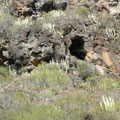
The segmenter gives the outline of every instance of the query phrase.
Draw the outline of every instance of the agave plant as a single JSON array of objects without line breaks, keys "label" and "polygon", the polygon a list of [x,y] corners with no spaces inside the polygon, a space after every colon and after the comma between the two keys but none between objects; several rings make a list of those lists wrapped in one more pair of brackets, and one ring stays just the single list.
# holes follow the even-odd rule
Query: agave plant
[{"label": "agave plant", "polygon": [[59,68],[60,72],[65,71],[67,75],[69,68],[69,60],[65,59],[67,60],[61,60],[60,62],[56,61],[54,61],[53,58],[50,62],[50,64],[54,64]]},{"label": "agave plant", "polygon": [[106,33],[109,38],[115,39],[119,38],[119,35],[114,28],[107,28],[106,26]]},{"label": "agave plant", "polygon": [[12,2],[12,0],[0,0],[0,11],[4,11]]},{"label": "agave plant", "polygon": [[103,95],[102,98],[102,102],[100,102],[100,106],[102,110],[107,111],[111,111],[109,112],[115,111],[116,107],[115,109],[115,102],[113,98],[111,97],[107,97]]},{"label": "agave plant", "polygon": [[100,25],[101,25],[100,21],[94,14],[90,14],[89,16],[88,14],[88,19],[92,22],[99,26]]},{"label": "agave plant", "polygon": [[28,27],[28,26],[32,25],[32,21],[28,18],[23,19],[25,20],[18,18],[15,22],[14,24],[18,26],[20,26],[24,25],[24,27]]}]

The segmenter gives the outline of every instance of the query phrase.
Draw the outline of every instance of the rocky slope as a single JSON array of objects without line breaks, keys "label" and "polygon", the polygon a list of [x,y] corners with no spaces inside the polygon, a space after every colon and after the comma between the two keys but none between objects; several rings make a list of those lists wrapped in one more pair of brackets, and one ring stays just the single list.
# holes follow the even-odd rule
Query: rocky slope
[{"label": "rocky slope", "polygon": [[[86,1],[80,1],[74,0],[70,1],[48,0],[44,1],[36,0],[18,0],[20,1],[13,0],[9,9],[10,13],[16,17],[20,17],[18,23],[16,19],[16,24],[27,24],[26,27],[17,27],[15,25],[11,25],[13,21],[5,21],[0,25],[4,27],[1,30],[1,63],[2,66],[6,63],[14,68],[18,69],[24,66],[28,69],[32,69],[36,66],[42,61],[48,62],[53,59],[58,60],[63,59],[67,59],[69,58],[72,63],[72,58],[74,55],[77,59],[87,61],[91,63],[97,68],[98,74],[103,75],[110,74],[114,74],[119,76],[120,66],[120,49],[119,44],[120,46],[119,33],[119,10],[115,11],[119,6],[119,2],[115,1],[111,2],[105,2],[101,0],[97,1],[91,0],[90,2]],[[3,25],[8,23],[9,29],[8,29]],[[23,17],[24,21],[20,21]]]},{"label": "rocky slope", "polygon": [[120,9],[119,11],[120,3],[118,0],[48,0],[7,0],[5,1],[0,1],[0,75],[0,120],[67,120],[119,120],[120,116],[120,58]]}]

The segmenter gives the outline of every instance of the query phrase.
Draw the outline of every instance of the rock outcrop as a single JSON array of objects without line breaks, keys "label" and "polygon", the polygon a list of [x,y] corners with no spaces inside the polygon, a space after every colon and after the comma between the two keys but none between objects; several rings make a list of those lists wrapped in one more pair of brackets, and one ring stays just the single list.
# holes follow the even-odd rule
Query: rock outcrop
[{"label": "rock outcrop", "polygon": [[[120,51],[119,44],[120,46],[119,37],[120,32],[119,25],[119,20],[115,14],[115,16],[111,15],[112,11],[108,7],[112,6],[109,2],[105,3],[102,1],[90,1],[92,2],[84,1],[77,1],[76,8],[72,8],[74,0],[72,1],[47,0],[45,1],[36,0],[38,1],[32,0],[13,0],[13,9],[11,13],[17,16],[25,16],[23,17],[35,15],[37,19],[37,13],[43,12],[48,12],[52,10],[59,10],[57,9],[65,10],[65,16],[56,17],[54,21],[54,28],[52,32],[44,28],[42,18],[39,26],[37,21],[32,20],[33,24],[25,28],[18,29],[10,35],[10,33],[8,37],[7,31],[4,29],[0,36],[1,41],[0,58],[0,64],[2,65],[7,63],[14,68],[18,69],[24,66],[28,69],[32,69],[40,63],[44,61],[48,62],[53,59],[57,60],[64,59],[68,57],[71,62],[71,56],[75,56],[77,59],[90,62],[90,63],[94,64],[101,75],[105,75],[110,72],[115,75],[120,73]],[[55,31],[59,30],[60,37],[54,36]],[[115,2],[114,6],[118,5],[119,7],[119,2]],[[96,11],[100,14],[95,15]],[[82,9],[78,9],[82,6]],[[43,16],[39,17],[40,18]],[[48,28],[49,29],[52,27]]]},{"label": "rock outcrop", "polygon": [[47,12],[48,12],[52,10],[59,10],[57,9],[65,10],[67,6],[68,2],[68,0],[61,0],[63,1],[57,0],[13,0],[13,2],[10,9],[11,13],[12,14],[18,17],[19,16],[25,16],[23,17],[29,16],[33,16],[31,15],[35,16],[36,15],[40,12],[40,13],[44,11]]}]

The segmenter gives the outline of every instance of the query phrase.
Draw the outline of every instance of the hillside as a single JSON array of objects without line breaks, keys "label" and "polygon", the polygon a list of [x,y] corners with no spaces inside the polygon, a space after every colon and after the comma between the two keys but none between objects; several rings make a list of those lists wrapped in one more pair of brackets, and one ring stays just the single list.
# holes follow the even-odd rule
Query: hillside
[{"label": "hillside", "polygon": [[1,0],[0,3],[0,73],[0,120],[120,120],[120,46],[120,2],[117,0]]}]

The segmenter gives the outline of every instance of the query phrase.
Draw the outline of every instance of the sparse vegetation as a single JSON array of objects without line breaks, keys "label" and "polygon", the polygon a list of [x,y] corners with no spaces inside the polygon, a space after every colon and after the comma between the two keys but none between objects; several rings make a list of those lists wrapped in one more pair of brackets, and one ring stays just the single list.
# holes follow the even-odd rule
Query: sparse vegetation
[{"label": "sparse vegetation", "polygon": [[82,6],[77,10],[76,9],[76,14],[80,15],[84,14],[85,15],[89,15],[91,13],[89,11],[86,7]]},{"label": "sparse vegetation", "polygon": [[14,26],[19,27],[20,26],[25,27],[25,28],[30,26],[31,24],[32,26],[32,21],[28,18],[22,19],[18,18],[14,23],[13,27]]},{"label": "sparse vegetation", "polygon": [[[8,8],[12,1],[13,0],[1,0],[0,3],[0,55],[2,67],[0,65],[0,120],[120,120],[120,87],[119,68],[120,36],[119,22],[117,22],[116,15],[114,17],[109,13],[104,13],[101,8],[94,11],[92,7],[92,4],[87,6],[88,3],[83,4],[69,5],[73,3],[68,4],[66,10],[62,11],[60,7],[64,7],[64,4],[55,4],[47,7],[43,4],[39,9],[40,3],[36,9],[36,2],[41,2],[40,0],[36,0],[32,5],[26,3],[29,1],[22,0],[22,3],[17,0],[19,9],[12,10],[12,15]],[[112,65],[107,65],[106,61],[104,62],[103,52],[105,47],[109,48],[107,50],[110,54],[110,58],[113,58],[113,62],[116,66],[111,69]],[[113,73],[114,68],[119,73]],[[80,2],[80,0],[76,0],[72,2]],[[19,5],[22,6],[23,3],[24,9],[22,9]],[[50,12],[48,9],[52,6]],[[47,12],[43,12],[45,8]],[[18,71],[14,69],[18,67]],[[72,49],[75,54],[72,54]],[[41,62],[42,60],[48,63]],[[115,49],[114,46],[118,46]],[[3,66],[9,66],[9,68]],[[117,61],[115,64],[114,60]],[[21,64],[17,63],[20,61]]]},{"label": "sparse vegetation", "polygon": [[[84,120],[87,118],[89,118],[91,120],[116,120],[116,115],[115,117],[114,111],[111,115],[111,109],[113,112],[114,106],[104,106],[106,111],[103,111],[98,103],[95,107],[91,100],[93,100],[88,97],[88,93],[81,90],[77,92],[74,91],[60,96],[59,95],[57,99],[50,102],[51,101],[46,101],[46,104],[41,104],[36,106],[34,102],[28,102],[26,103],[26,99],[27,101],[26,95],[20,92],[15,95],[20,99],[20,103],[24,103],[23,102],[26,104],[24,104],[15,103],[20,105],[20,106],[16,111],[12,111],[12,108],[11,108],[3,113],[5,114],[1,114],[1,118],[4,118],[1,120],[8,120],[7,117],[11,118],[13,120],[21,120],[38,119],[42,120],[51,119],[63,119],[68,120],[66,119],[75,120],[73,119],[80,120],[78,119]],[[17,98],[16,101],[18,100]]]},{"label": "sparse vegetation", "polygon": [[119,80],[115,80],[110,78],[104,78],[103,80],[102,78],[99,84],[100,84],[100,89],[105,90],[109,90],[113,89],[118,88],[120,87],[120,83]]},{"label": "sparse vegetation", "polygon": [[97,16],[93,14],[89,14],[88,17],[91,22],[97,24],[95,25],[100,26],[101,25],[100,20]]},{"label": "sparse vegetation", "polygon": [[44,22],[48,23],[49,22],[52,23],[50,22],[55,22],[55,21],[58,17],[63,16],[65,15],[64,11],[58,10],[59,11],[54,10],[52,11],[47,13],[45,12],[42,13],[42,20],[43,18]]},{"label": "sparse vegetation", "polygon": [[5,84],[8,83],[9,79],[8,81],[9,73],[9,69],[8,71],[7,67],[2,67],[1,65],[0,70],[0,86]]},{"label": "sparse vegetation", "polygon": [[27,74],[23,74],[23,78],[22,76],[20,83],[23,87],[22,89],[31,90],[37,90],[50,88],[54,87],[53,88],[55,87],[58,88],[62,87],[65,88],[69,85],[70,85],[71,82],[69,76],[63,72],[60,72],[59,68],[55,65],[49,64],[45,64],[41,65],[31,72],[31,74],[25,73]]},{"label": "sparse vegetation", "polygon": [[47,30],[51,33],[54,33],[55,29],[55,24],[53,23],[43,23],[43,28]]},{"label": "sparse vegetation", "polygon": [[9,6],[12,2],[12,0],[1,0],[0,3],[0,14],[2,10],[2,12],[6,10],[4,9],[7,9],[8,6],[9,8]]},{"label": "sparse vegetation", "polygon": [[102,110],[107,111],[115,111],[116,107],[115,109],[115,102],[113,98],[109,97],[108,98],[104,96],[102,96],[102,102],[100,102],[100,106]]},{"label": "sparse vegetation", "polygon": [[2,28],[3,29],[7,31],[10,29],[15,20],[15,18],[11,15],[9,13],[1,12],[0,15],[0,25]]},{"label": "sparse vegetation", "polygon": [[9,72],[7,67],[2,67],[1,65],[0,70],[0,75],[6,77],[9,75]]}]

